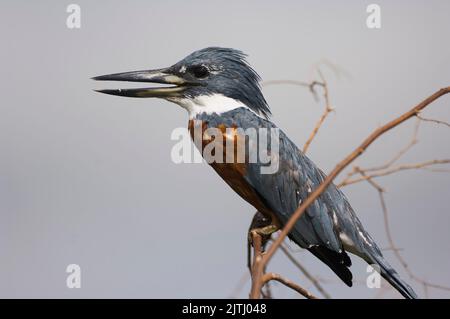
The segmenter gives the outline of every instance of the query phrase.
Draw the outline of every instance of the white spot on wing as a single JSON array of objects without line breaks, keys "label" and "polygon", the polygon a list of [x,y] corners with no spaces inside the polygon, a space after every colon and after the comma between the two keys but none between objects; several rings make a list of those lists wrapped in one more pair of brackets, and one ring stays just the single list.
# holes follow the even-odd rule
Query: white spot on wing
[{"label": "white spot on wing", "polygon": [[360,235],[367,245],[368,244],[369,246],[373,246],[372,245],[370,242],[361,230],[358,230],[359,235]]},{"label": "white spot on wing", "polygon": [[340,232],[339,235],[340,240],[341,240],[346,247],[354,247],[354,244],[352,240],[347,236],[348,235],[342,232]]},{"label": "white spot on wing", "polygon": [[332,215],[333,219],[333,223],[336,228],[338,225],[338,219],[336,214],[334,210],[333,213],[333,217]]}]

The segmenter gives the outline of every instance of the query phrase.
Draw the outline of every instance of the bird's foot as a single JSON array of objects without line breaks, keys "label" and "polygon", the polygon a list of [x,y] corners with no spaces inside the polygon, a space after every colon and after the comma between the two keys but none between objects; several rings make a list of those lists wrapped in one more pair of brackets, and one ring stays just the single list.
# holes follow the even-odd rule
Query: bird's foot
[{"label": "bird's foot", "polygon": [[263,215],[263,214],[257,211],[254,216],[251,224],[249,228],[248,236],[248,240],[251,245],[253,241],[253,234],[261,235],[263,247],[267,242],[273,233],[279,230],[279,227],[273,224],[271,220]]},{"label": "bird's foot", "polygon": [[271,236],[275,232],[280,228],[273,224],[271,219],[257,211],[253,218],[250,226],[248,232],[247,257],[247,265],[251,274],[252,272],[252,251],[251,246],[255,247],[254,240],[258,234],[260,238],[260,254],[264,254],[265,247]]},{"label": "bird's foot", "polygon": [[272,224],[267,226],[259,228],[251,229],[250,232],[255,232],[255,233],[264,237],[265,236],[269,236],[275,232],[279,230],[279,229],[276,225],[272,225]]}]

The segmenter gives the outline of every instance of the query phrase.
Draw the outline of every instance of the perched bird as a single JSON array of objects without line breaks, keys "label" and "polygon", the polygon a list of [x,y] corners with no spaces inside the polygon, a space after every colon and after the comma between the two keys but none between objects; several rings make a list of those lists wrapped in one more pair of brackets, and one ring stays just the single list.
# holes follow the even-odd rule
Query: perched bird
[{"label": "perched bird", "polygon": [[[325,174],[279,129],[276,141],[267,142],[267,152],[270,156],[270,162],[263,162],[258,158],[253,161],[249,161],[250,155],[259,151],[258,144],[242,134],[242,130],[253,129],[257,132],[259,141],[267,132],[278,128],[269,120],[271,112],[261,91],[260,78],[247,62],[245,53],[234,49],[215,47],[209,47],[192,53],[172,66],[163,69],[119,73],[95,77],[94,80],[109,81],[149,82],[171,85],[163,87],[108,90],[98,90],[98,92],[119,96],[144,98],[151,97],[161,98],[176,103],[189,112],[189,130],[193,139],[200,138],[200,143],[195,143],[202,153],[209,142],[217,144],[213,156],[229,157],[225,141],[231,141],[232,145],[243,145],[247,152],[243,161],[236,161],[236,146],[232,151],[232,161],[207,161],[232,189],[253,206],[277,229],[284,225],[299,205],[325,179]],[[341,190],[332,183],[305,212],[289,234],[289,238],[299,246],[308,250],[331,268],[348,286],[352,285],[351,261],[348,252],[360,257],[370,264],[378,265],[381,275],[406,298],[417,298],[416,294],[408,284],[404,282],[384,258],[378,246],[364,228]],[[215,129],[222,133],[221,139],[207,133],[211,129]],[[262,169],[273,164],[277,169],[264,173]]]}]

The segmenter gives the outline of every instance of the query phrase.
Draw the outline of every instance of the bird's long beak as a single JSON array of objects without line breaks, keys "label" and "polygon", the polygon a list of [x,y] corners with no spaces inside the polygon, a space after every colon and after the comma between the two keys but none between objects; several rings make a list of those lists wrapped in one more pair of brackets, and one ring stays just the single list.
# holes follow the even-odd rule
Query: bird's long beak
[{"label": "bird's long beak", "polygon": [[172,85],[167,87],[142,88],[126,89],[116,89],[94,90],[98,92],[107,94],[128,97],[136,97],[141,98],[156,97],[161,98],[174,97],[178,95],[186,89],[186,85],[190,84],[182,78],[176,75],[172,74],[166,69],[159,69],[157,70],[149,70],[118,73],[93,77],[92,80],[105,81],[117,81],[140,82],[147,82]]}]

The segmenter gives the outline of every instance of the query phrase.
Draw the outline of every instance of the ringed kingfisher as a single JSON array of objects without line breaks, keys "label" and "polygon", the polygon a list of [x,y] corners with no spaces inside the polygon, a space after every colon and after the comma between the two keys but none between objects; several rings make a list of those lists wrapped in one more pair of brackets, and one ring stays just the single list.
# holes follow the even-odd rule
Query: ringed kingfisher
[{"label": "ringed kingfisher", "polygon": [[[202,155],[206,144],[215,140],[205,132],[213,127],[223,133],[222,141],[231,140],[232,145],[240,141],[250,153],[255,151],[254,144],[236,128],[253,129],[259,132],[278,128],[269,119],[271,112],[261,90],[260,77],[248,63],[245,54],[241,51],[229,48],[209,47],[194,52],[172,66],[159,69],[118,73],[94,77],[93,80],[108,81],[149,82],[166,85],[157,87],[145,88],[96,90],[101,93],[127,97],[145,98],[156,97],[175,103],[188,111],[189,117],[188,127],[191,137],[195,140],[196,123],[200,123],[200,143],[195,143]],[[385,279],[406,298],[417,298],[416,294],[384,258],[380,249],[359,220],[345,195],[334,184],[330,184],[326,190],[310,205],[296,223],[288,237],[298,245],[309,251],[327,265],[347,286],[352,286],[351,259],[347,253],[351,253],[365,260],[368,264],[375,265]],[[266,164],[259,160],[249,161],[247,155],[243,161],[214,161],[208,163],[232,189],[255,208],[276,229],[283,227],[300,203],[308,197],[309,193],[320,185],[326,175],[279,129],[276,154],[269,159],[277,162],[277,170],[266,174],[260,169]],[[214,149],[226,156],[226,147]],[[266,147],[271,152],[272,144]]]}]

